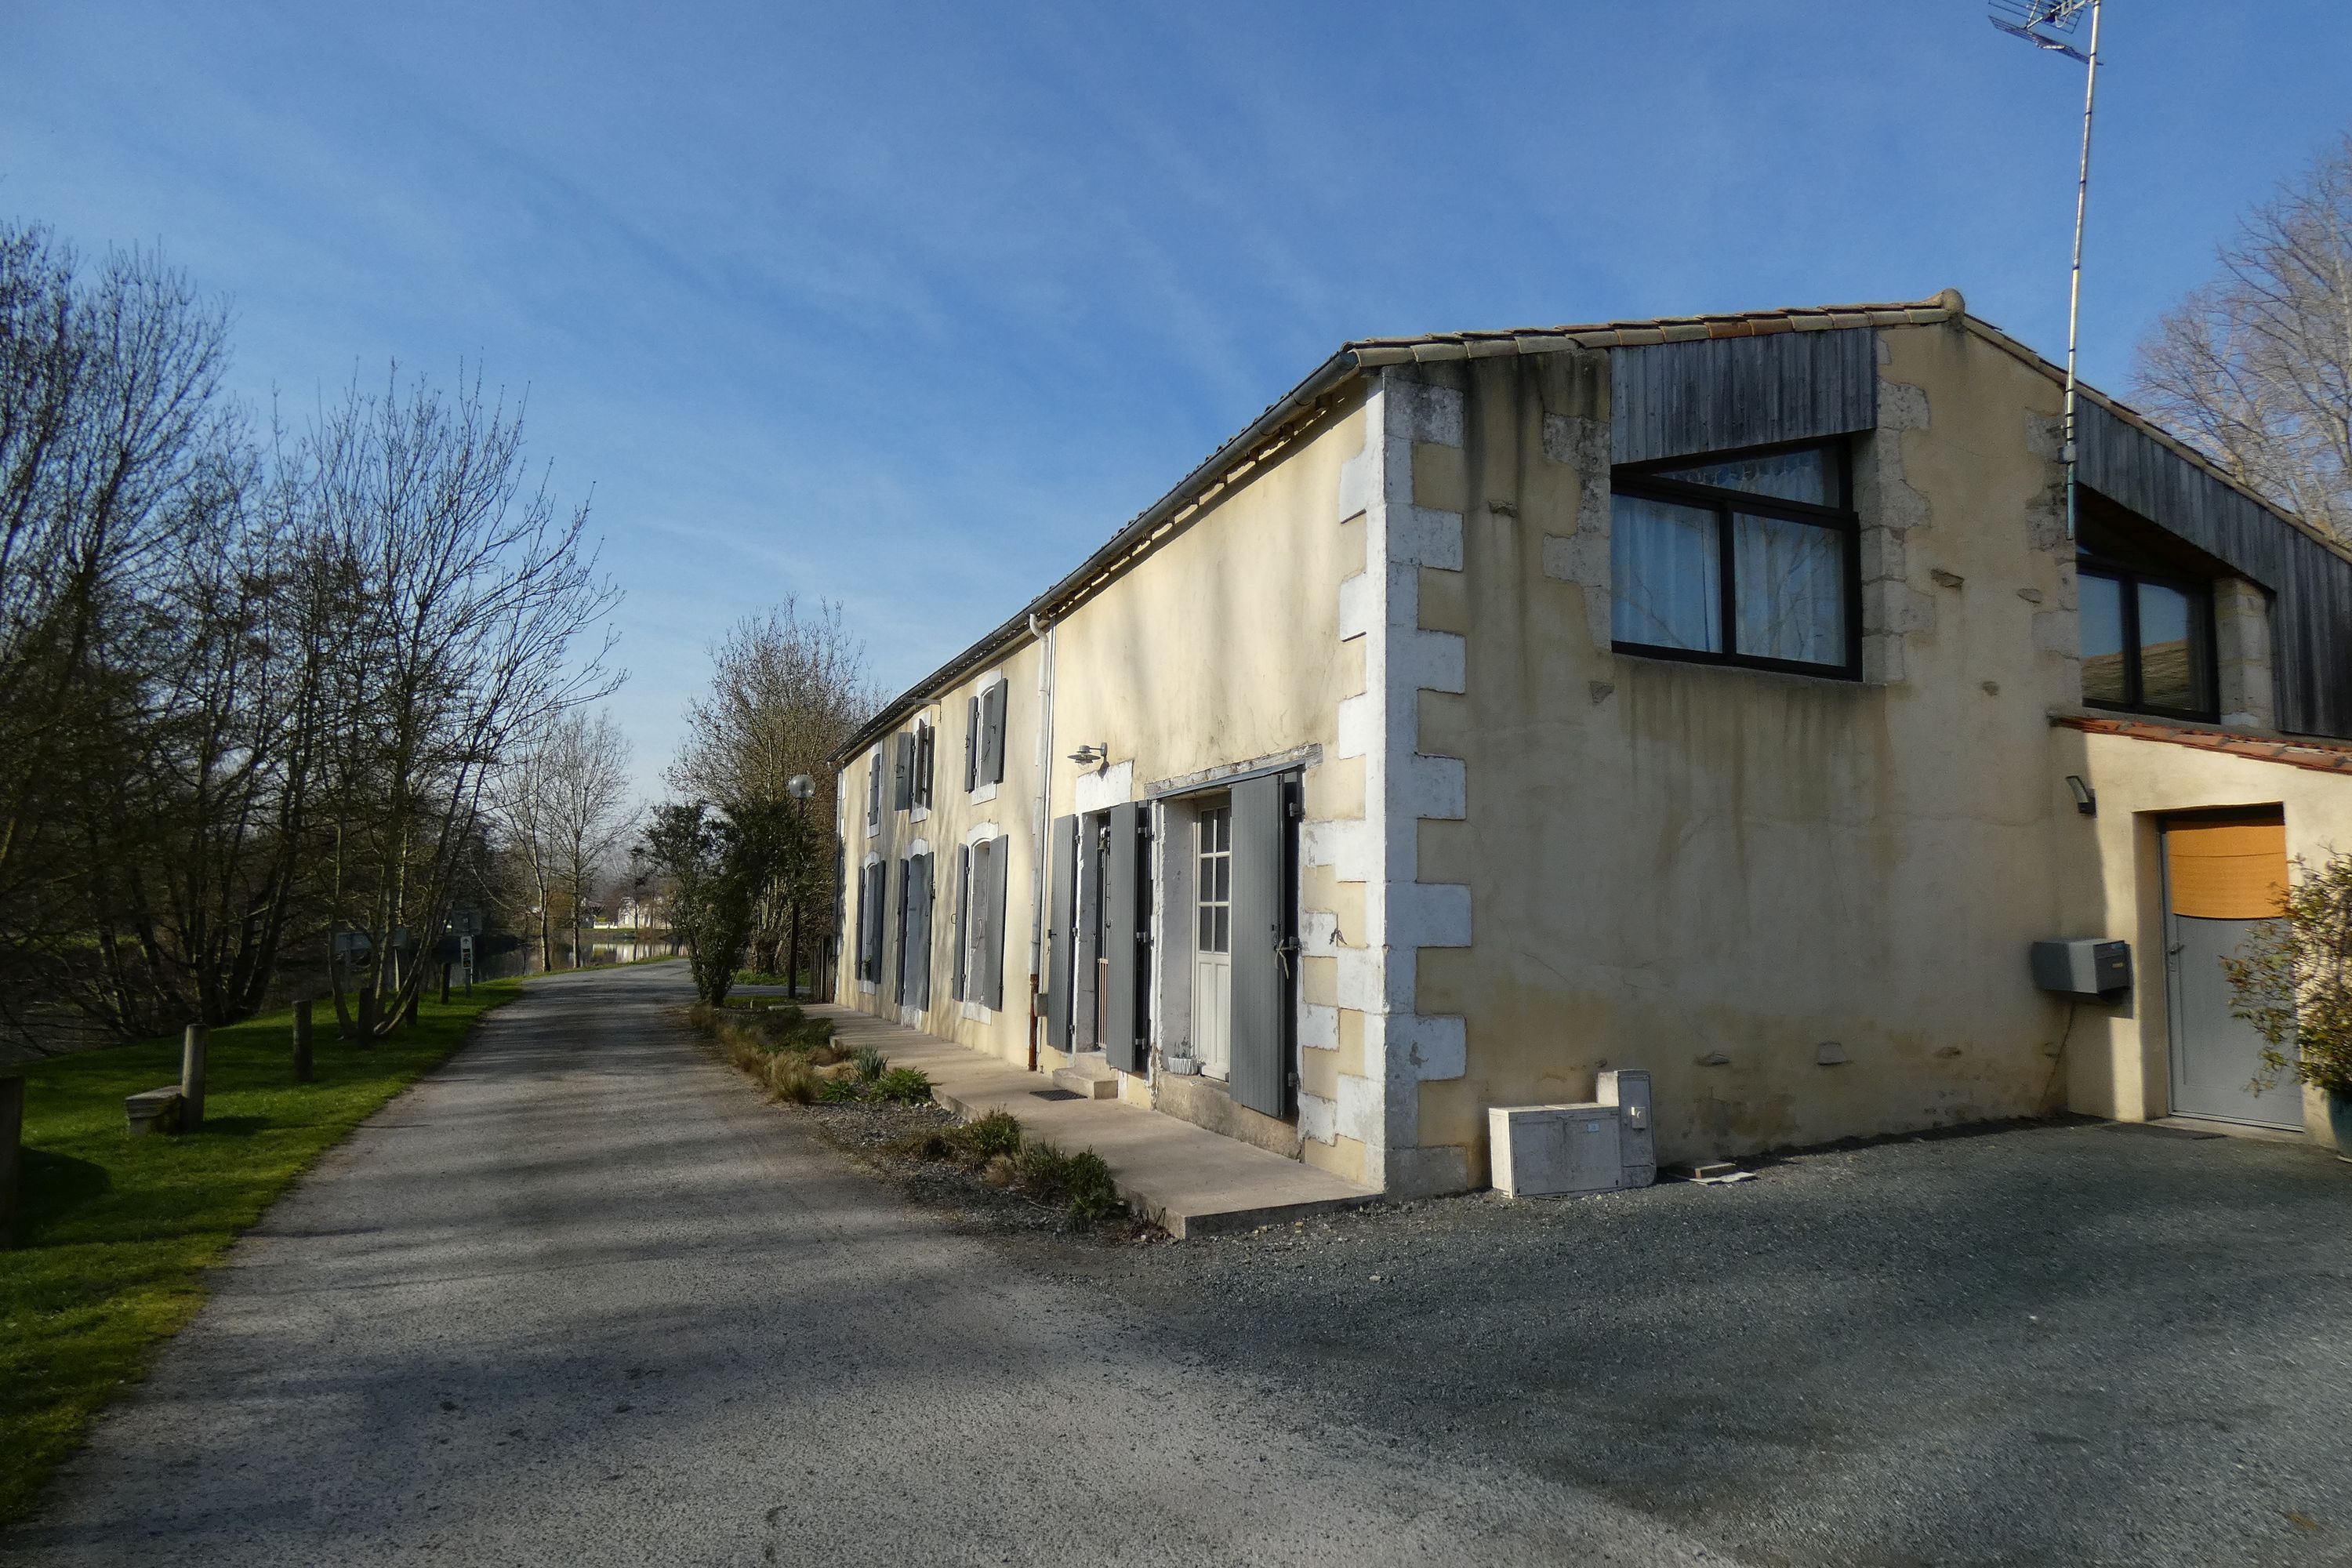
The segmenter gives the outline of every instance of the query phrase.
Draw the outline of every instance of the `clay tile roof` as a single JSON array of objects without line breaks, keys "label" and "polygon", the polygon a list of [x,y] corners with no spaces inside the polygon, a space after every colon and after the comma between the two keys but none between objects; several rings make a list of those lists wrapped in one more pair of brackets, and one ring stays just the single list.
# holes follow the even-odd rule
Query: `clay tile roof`
[{"label": "clay tile roof", "polygon": [[2053,718],[2053,724],[2084,731],[2178,745],[2321,772],[2352,773],[2352,744],[2302,738],[2288,740],[2231,731],[2216,727],[2193,727],[2126,718],[2062,714]]}]

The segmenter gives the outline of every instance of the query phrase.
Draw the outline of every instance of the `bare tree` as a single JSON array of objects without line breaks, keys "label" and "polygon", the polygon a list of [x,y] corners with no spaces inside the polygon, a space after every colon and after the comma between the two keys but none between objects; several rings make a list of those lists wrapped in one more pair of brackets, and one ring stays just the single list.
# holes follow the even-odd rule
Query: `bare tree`
[{"label": "bare tree", "polygon": [[[819,847],[823,837],[798,829],[833,821],[831,753],[879,702],[866,667],[864,646],[846,630],[839,605],[822,600],[806,615],[789,598],[773,611],[740,621],[713,649],[714,672],[709,691],[689,705],[687,740],[668,775],[672,787],[687,797],[714,802],[737,822],[751,822],[760,813],[784,814],[777,831],[753,834],[747,842],[774,847],[777,861],[759,880],[750,951],[755,968],[796,973],[799,945],[787,940],[795,926],[812,931],[827,929],[830,876]],[[786,784],[798,773],[812,776],[817,794],[805,803],[790,801]]]},{"label": "bare tree", "polygon": [[2347,134],[2298,183],[2252,214],[2235,242],[2221,251],[2221,274],[2161,318],[2140,349],[2137,393],[2147,406],[2208,452],[2239,480],[2346,542],[2352,542],[2352,134]]},{"label": "bare tree", "polygon": [[223,473],[237,466],[238,430],[218,388],[226,356],[226,319],[151,254],[115,253],[86,279],[78,257],[38,229],[0,224],[0,909],[16,930],[43,925],[80,851],[69,806],[111,737],[109,710],[137,703],[134,647],[124,638],[151,626],[163,610],[155,586],[194,525],[217,510]]},{"label": "bare tree", "polygon": [[606,711],[601,710],[592,720],[581,711],[569,712],[552,727],[547,740],[544,773],[548,787],[548,816],[572,911],[573,968],[583,966],[585,917],[595,882],[635,825],[629,773],[631,746]]},{"label": "bare tree", "polygon": [[605,696],[618,681],[603,662],[611,644],[583,660],[572,658],[572,642],[615,604],[618,592],[598,574],[585,539],[586,506],[560,510],[545,483],[527,478],[520,412],[485,399],[478,378],[446,395],[421,381],[404,384],[395,370],[382,394],[352,390],[320,421],[308,444],[323,569],[341,591],[324,797],[335,831],[334,918],[368,936],[368,984],[391,1001],[376,1031],[389,1031],[425,969],[405,958],[446,924],[456,872],[478,823],[485,781],[511,749],[564,709]]},{"label": "bare tree", "polygon": [[486,791],[499,832],[504,857],[527,891],[527,900],[514,900],[535,921],[543,963],[552,969],[553,890],[556,879],[556,836],[551,811],[552,791],[548,777],[551,751],[545,733],[527,737],[517,749],[512,760],[494,772]]}]

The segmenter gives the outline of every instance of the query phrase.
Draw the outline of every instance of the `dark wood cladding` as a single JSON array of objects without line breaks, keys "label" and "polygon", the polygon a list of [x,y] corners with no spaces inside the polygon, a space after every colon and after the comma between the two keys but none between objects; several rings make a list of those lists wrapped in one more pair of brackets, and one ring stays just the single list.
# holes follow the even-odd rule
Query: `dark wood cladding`
[{"label": "dark wood cladding", "polygon": [[2079,475],[2082,483],[2211,555],[2271,592],[2274,689],[2278,728],[2295,733],[2352,738],[2352,562],[2099,405],[2085,402],[2080,410]]},{"label": "dark wood cladding", "polygon": [[1873,428],[1876,421],[1876,332],[1851,328],[1665,343],[1611,350],[1613,461],[1622,464],[1821,437]]}]

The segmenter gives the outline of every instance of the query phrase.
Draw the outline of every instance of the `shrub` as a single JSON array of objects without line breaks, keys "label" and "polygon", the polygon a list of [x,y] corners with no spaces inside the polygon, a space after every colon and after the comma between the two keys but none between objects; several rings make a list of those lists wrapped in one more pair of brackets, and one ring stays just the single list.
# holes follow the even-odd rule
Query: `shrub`
[{"label": "shrub", "polygon": [[987,1113],[953,1130],[951,1136],[975,1161],[982,1162],[997,1155],[1011,1156],[1019,1151],[1023,1142],[1023,1132],[1018,1120],[1009,1112],[999,1110]]},{"label": "shrub", "polygon": [[931,1085],[927,1074],[917,1068],[888,1068],[874,1080],[870,1092],[871,1098],[882,1101],[899,1103],[920,1103],[929,1100],[931,1092]]},{"label": "shrub", "polygon": [[1024,1141],[1014,1159],[1018,1183],[1024,1192],[1042,1202],[1059,1201],[1066,1180],[1069,1156],[1056,1145],[1046,1140]]},{"label": "shrub", "polygon": [[777,1055],[769,1058],[766,1066],[766,1081],[778,1099],[793,1103],[805,1105],[815,1100],[821,1093],[821,1082],[804,1058],[788,1055]]},{"label": "shrub", "polygon": [[2337,1096],[2352,1096],[2352,855],[2333,856],[2316,868],[2298,858],[2278,916],[2256,925],[2233,956],[2221,964],[2233,991],[2232,1013],[2249,1022],[2266,1043],[2255,1086],[2266,1089],[2290,1069],[2300,1081]]},{"label": "shrub", "polygon": [[1119,1216],[1127,1210],[1105,1162],[1090,1148],[1068,1158],[1064,1169],[1066,1205],[1072,1218],[1083,1224],[1094,1224]]},{"label": "shrub", "polygon": [[862,1088],[856,1080],[849,1079],[832,1078],[818,1080],[816,1099],[821,1103],[845,1103],[858,1101],[864,1098]]},{"label": "shrub", "polygon": [[879,1079],[887,1067],[887,1058],[877,1048],[868,1045],[859,1047],[851,1053],[849,1058],[856,1068],[856,1075],[861,1080],[870,1084]]}]

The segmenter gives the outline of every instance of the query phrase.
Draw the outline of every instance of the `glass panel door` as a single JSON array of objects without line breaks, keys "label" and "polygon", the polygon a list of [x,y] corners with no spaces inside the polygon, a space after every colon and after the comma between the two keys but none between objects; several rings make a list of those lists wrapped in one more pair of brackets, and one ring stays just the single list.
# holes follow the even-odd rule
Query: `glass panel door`
[{"label": "glass panel door", "polygon": [[1203,1074],[1223,1079],[1229,1075],[1231,1053],[1231,808],[1221,806],[1202,811],[1197,821],[1195,842],[1194,968],[1192,1012],[1192,1051]]}]

